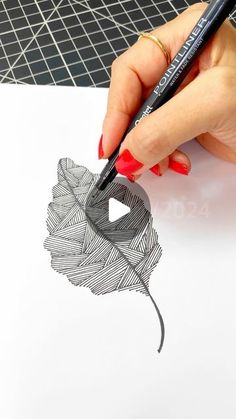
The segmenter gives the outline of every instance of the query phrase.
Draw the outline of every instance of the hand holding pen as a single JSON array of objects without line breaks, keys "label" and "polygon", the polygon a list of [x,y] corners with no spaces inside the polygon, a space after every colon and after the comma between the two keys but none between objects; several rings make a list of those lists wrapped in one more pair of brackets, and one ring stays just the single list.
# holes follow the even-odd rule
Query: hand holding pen
[{"label": "hand holding pen", "polygon": [[[127,128],[145,100],[149,97],[156,85],[160,81],[168,66],[166,56],[161,48],[149,39],[142,38],[121,56],[114,61],[112,72],[107,111],[103,126],[103,135],[99,144],[99,157],[105,159],[114,154],[114,150],[118,150],[115,162],[116,171],[126,176],[131,180],[135,180],[148,169],[156,175],[161,175],[169,168],[179,173],[187,175],[191,168],[191,163],[187,155],[178,150],[179,146],[195,137],[210,152],[224,159],[236,163],[236,30],[227,19],[210,40],[206,46],[194,62],[189,72],[180,85],[172,98],[151,113],[142,118],[136,126],[127,133]],[[152,32],[163,44],[173,60],[197,22],[201,17],[207,5],[200,3],[190,7],[175,19]],[[223,1],[218,3],[231,3],[231,10],[236,2],[232,0],[228,2]],[[119,148],[122,137],[123,141]]]}]

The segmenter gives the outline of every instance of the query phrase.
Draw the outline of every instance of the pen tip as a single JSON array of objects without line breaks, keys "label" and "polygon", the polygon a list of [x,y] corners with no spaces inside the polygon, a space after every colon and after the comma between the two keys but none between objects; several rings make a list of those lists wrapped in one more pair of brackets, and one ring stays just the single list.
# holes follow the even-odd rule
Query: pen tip
[{"label": "pen tip", "polygon": [[96,201],[96,199],[98,196],[100,192],[100,190],[95,186],[91,192],[89,196],[89,203],[90,205]]}]

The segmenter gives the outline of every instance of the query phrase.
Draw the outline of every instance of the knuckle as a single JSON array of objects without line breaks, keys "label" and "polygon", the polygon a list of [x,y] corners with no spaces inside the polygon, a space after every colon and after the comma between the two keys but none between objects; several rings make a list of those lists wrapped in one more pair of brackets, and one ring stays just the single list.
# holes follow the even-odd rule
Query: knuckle
[{"label": "knuckle", "polygon": [[190,12],[202,11],[206,9],[207,5],[206,3],[198,2],[199,3],[195,3],[188,7],[187,11]]},{"label": "knuckle", "polygon": [[174,148],[171,145],[168,140],[168,137],[162,133],[162,137],[160,138],[159,139],[159,135],[151,138],[146,142],[145,146],[145,150],[149,157],[151,159],[155,161],[159,161],[164,158],[173,151]]},{"label": "knuckle", "polygon": [[112,62],[111,69],[111,73],[114,73],[116,71],[120,64],[120,58],[118,57]]},{"label": "knuckle", "polygon": [[218,116],[219,121],[223,121],[228,120],[230,115],[235,115],[236,109],[236,86],[236,80],[235,69],[231,69],[226,67],[221,67],[215,68],[214,77],[212,78],[211,91],[212,102],[215,108],[215,112]]},{"label": "knuckle", "polygon": [[228,71],[227,68],[221,67],[223,68],[217,67],[219,68],[215,68],[214,82],[213,85],[214,90],[216,93],[218,98],[226,100],[227,96],[231,89],[232,83],[232,79],[231,72]]},{"label": "knuckle", "polygon": [[171,145],[168,139],[168,136],[162,132],[160,139],[158,134],[151,129],[146,128],[146,129],[140,126],[139,129],[131,131],[129,135],[129,141],[133,150],[135,150],[136,155],[139,157],[144,164],[154,164],[158,162],[162,159],[166,157],[170,152],[174,150],[175,147],[171,147]]}]

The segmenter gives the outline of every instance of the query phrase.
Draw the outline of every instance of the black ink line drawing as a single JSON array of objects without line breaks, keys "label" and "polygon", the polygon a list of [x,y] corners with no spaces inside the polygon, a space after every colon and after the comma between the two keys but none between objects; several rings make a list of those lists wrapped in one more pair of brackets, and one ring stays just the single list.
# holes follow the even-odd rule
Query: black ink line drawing
[{"label": "black ink line drawing", "polygon": [[[99,195],[95,202],[91,203],[89,197],[99,176],[91,173],[85,167],[77,166],[70,158],[62,158],[58,164],[58,183],[53,188],[53,200],[48,207],[47,227],[49,234],[44,243],[44,247],[51,252],[51,266],[58,272],[66,275],[70,282],[76,285],[88,287],[95,295],[104,294],[115,291],[130,290],[138,291],[147,295],[151,299],[159,318],[161,329],[161,338],[158,352],[160,352],[163,345],[165,332],[163,319],[155,301],[149,291],[149,280],[151,273],[157,264],[161,256],[162,250],[158,242],[158,236],[152,225],[152,218],[150,212],[146,209],[142,200],[131,193],[125,185],[113,182]],[[116,199],[130,207],[131,212],[112,223],[109,221],[108,202],[111,197]]]}]

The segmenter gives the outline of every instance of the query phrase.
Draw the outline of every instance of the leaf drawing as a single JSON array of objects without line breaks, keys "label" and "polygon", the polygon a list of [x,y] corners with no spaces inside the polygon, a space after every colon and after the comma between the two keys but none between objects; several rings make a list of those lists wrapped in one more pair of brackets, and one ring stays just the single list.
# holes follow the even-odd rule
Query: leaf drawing
[{"label": "leaf drawing", "polygon": [[[51,264],[53,269],[65,275],[72,284],[87,287],[95,294],[104,294],[116,291],[132,290],[137,291],[149,296],[155,308],[159,318],[161,329],[161,339],[158,351],[160,352],[164,339],[164,325],[162,317],[155,301],[149,291],[149,277],[160,259],[162,250],[158,242],[158,236],[152,225],[152,219],[151,215],[140,198],[132,194],[126,186],[117,182],[110,183],[105,190],[100,193],[94,202],[89,198],[98,179],[98,175],[91,174],[87,168],[76,165],[70,158],[64,158],[59,161],[57,170],[58,182],[53,188],[53,200],[48,207],[47,227],[49,234],[44,243],[44,247],[51,253]],[[130,213],[111,223],[109,219],[108,202],[111,197],[130,207]]]}]

